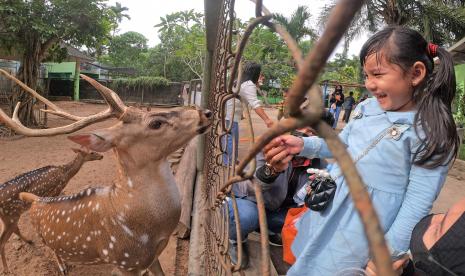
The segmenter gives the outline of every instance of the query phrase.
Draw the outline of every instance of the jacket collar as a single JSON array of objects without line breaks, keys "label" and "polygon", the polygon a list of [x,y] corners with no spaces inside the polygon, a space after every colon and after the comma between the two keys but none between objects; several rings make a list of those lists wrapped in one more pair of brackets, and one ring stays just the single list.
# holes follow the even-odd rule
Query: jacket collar
[{"label": "jacket collar", "polygon": [[416,112],[416,110],[414,111],[398,112],[394,112],[384,111],[379,105],[378,101],[374,98],[369,98],[361,103],[361,113],[365,116],[373,116],[377,115],[386,114],[387,119],[393,124],[404,124],[413,125]]}]

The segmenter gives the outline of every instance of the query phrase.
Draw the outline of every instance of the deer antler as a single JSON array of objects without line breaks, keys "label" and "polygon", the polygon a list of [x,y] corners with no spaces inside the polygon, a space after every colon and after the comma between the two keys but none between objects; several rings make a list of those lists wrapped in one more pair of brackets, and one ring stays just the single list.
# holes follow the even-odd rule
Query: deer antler
[{"label": "deer antler", "polygon": [[92,79],[84,75],[79,75],[84,79],[89,82],[92,86],[98,90],[109,106],[109,109],[93,115],[85,117],[76,116],[68,113],[52,103],[40,95],[35,91],[5,71],[0,69],[0,72],[8,78],[12,80],[32,95],[53,109],[47,112],[76,121],[74,123],[64,126],[48,129],[31,129],[23,125],[18,118],[18,112],[20,103],[18,102],[13,113],[12,119],[8,116],[0,108],[0,121],[4,122],[9,127],[17,132],[26,136],[48,136],[71,133],[94,123],[102,121],[112,117],[116,117],[118,118],[127,110],[127,106],[122,101],[115,92]]},{"label": "deer antler", "polygon": [[52,110],[43,110],[43,111],[76,121],[83,119],[85,117],[81,117],[73,115],[68,113],[51,102],[42,96],[31,88],[4,70],[0,69],[0,73],[2,74],[9,79],[13,81],[27,92],[48,106]]}]

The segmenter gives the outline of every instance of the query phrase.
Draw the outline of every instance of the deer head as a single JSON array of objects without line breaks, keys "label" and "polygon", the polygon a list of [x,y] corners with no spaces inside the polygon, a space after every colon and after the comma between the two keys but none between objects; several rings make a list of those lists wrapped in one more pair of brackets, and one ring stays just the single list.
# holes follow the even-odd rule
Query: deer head
[{"label": "deer head", "polygon": [[103,157],[104,156],[98,153],[97,152],[80,149],[72,148],[72,151],[77,154],[78,154],[82,157],[84,161],[88,161],[101,160]]},{"label": "deer head", "polygon": [[212,116],[210,111],[202,112],[193,108],[177,108],[171,109],[167,112],[144,112],[130,107],[125,111],[131,113],[128,116],[124,115],[122,121],[112,127],[93,131],[87,134],[79,134],[67,137],[71,140],[91,150],[99,152],[104,152],[112,148],[116,148],[120,156],[123,154],[135,157],[132,161],[142,165],[147,163],[157,161],[167,156],[185,144],[196,135],[204,132],[207,128],[209,124],[208,117]]},{"label": "deer head", "polygon": [[21,124],[17,115],[20,102],[16,106],[11,119],[0,108],[0,120],[18,133],[28,136],[48,136],[71,133],[90,125],[115,116],[120,122],[109,128],[95,131],[88,134],[81,134],[68,137],[73,141],[95,151],[104,152],[114,147],[133,156],[138,156],[141,162],[148,162],[160,159],[185,144],[196,135],[205,132],[210,124],[211,111],[203,111],[192,108],[173,108],[166,112],[143,111],[135,108],[126,106],[114,91],[102,85],[93,79],[81,74],[81,77],[97,89],[109,106],[108,110],[86,117],[80,117],[68,113],[41,96],[26,85],[0,68],[0,73],[12,80],[35,97],[47,105],[50,109],[43,111],[75,121],[74,123],[64,126],[48,129],[30,129]]}]

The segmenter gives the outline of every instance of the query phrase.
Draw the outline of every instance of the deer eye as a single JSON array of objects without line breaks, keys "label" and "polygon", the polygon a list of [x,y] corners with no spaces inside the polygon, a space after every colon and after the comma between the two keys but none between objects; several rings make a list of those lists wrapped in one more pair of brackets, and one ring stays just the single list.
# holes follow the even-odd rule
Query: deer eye
[{"label": "deer eye", "polygon": [[150,122],[149,127],[152,129],[158,129],[162,126],[163,122],[158,120],[157,120]]}]

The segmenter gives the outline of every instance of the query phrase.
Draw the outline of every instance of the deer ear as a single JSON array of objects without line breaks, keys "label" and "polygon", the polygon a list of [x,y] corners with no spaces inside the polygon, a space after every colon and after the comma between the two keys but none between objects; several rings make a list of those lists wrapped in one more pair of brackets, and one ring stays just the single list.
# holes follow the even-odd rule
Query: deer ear
[{"label": "deer ear", "polygon": [[112,143],[104,137],[93,133],[89,133],[91,134],[80,134],[68,136],[68,139],[89,149],[98,152],[105,152],[112,148]]},{"label": "deer ear", "polygon": [[80,149],[72,148],[72,150],[74,153],[78,153],[82,151]]}]

